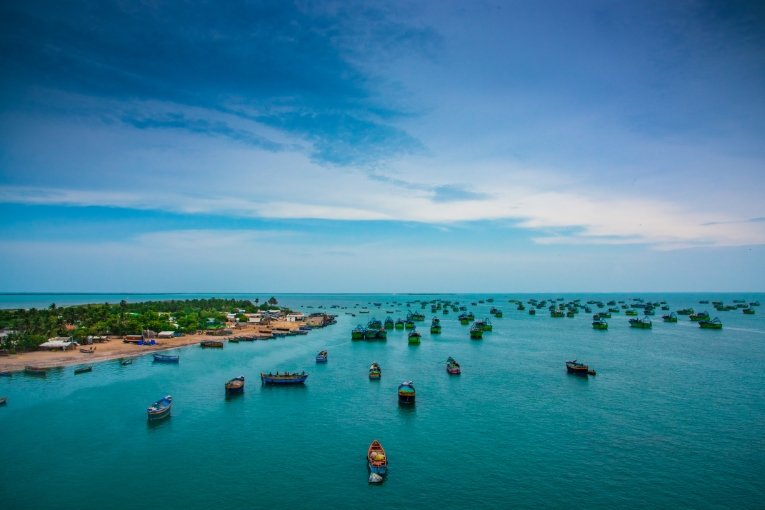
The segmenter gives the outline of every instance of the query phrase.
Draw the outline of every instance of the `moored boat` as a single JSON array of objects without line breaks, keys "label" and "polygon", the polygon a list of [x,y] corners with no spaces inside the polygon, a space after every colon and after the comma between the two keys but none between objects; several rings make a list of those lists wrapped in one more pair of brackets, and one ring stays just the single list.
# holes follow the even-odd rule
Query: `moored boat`
[{"label": "moored boat", "polygon": [[710,319],[709,313],[705,311],[694,314],[690,314],[689,317],[690,320],[696,322],[705,321],[709,321]]},{"label": "moored boat", "polygon": [[376,380],[380,379],[381,377],[381,369],[380,365],[376,362],[372,362],[369,368],[369,379]]},{"label": "moored boat", "polygon": [[421,342],[421,336],[419,332],[415,329],[413,329],[408,335],[408,341],[409,345],[419,345]]},{"label": "moored boat", "polygon": [[162,419],[167,417],[171,415],[172,401],[172,396],[167,395],[147,408],[147,412],[148,420],[152,421]]},{"label": "moored boat", "polygon": [[676,323],[678,322],[677,315],[674,311],[669,314],[665,315],[662,316],[663,321],[669,323]]},{"label": "moored boat", "polygon": [[211,340],[205,340],[199,343],[202,348],[218,348],[222,349],[224,347],[224,343],[223,341]]},{"label": "moored boat", "polygon": [[398,330],[402,330],[405,328],[405,324],[404,320],[399,318],[399,319],[396,320],[395,325],[395,329]]},{"label": "moored boat", "polygon": [[705,329],[722,329],[722,324],[718,317],[713,318],[715,319],[709,320],[703,320],[699,321],[700,328]]},{"label": "moored boat", "polygon": [[133,362],[133,360],[128,358],[129,359],[122,359],[119,363],[123,366],[131,365]]},{"label": "moored boat", "polygon": [[597,375],[594,369],[590,369],[588,365],[582,363],[578,363],[577,360],[565,361],[566,368],[568,373],[587,376],[588,375]]},{"label": "moored boat", "polygon": [[629,322],[631,328],[644,329],[652,329],[652,323],[649,317],[644,317],[639,319],[637,318],[630,319]]},{"label": "moored boat", "polygon": [[493,331],[493,325],[490,320],[490,319],[487,318],[482,321],[478,321],[477,324],[480,324],[484,332],[489,332]]},{"label": "moored boat", "polygon": [[392,318],[391,317],[387,317],[385,320],[384,325],[384,329],[389,330],[395,329],[394,328],[394,322]]},{"label": "moored boat", "polygon": [[328,359],[328,352],[325,350],[320,351],[316,356],[316,363],[326,363]]},{"label": "moored boat", "polygon": [[352,340],[363,340],[365,337],[366,330],[365,329],[361,324],[358,324],[352,331]]},{"label": "moored boat", "polygon": [[0,406],[5,405],[6,405],[7,401],[7,397],[0,397]]},{"label": "moored boat", "polygon": [[157,354],[153,354],[153,361],[161,363],[179,363],[179,355]]},{"label": "moored boat", "polygon": [[473,339],[482,339],[483,333],[483,327],[480,321],[473,324],[470,329],[470,338]]},{"label": "moored boat", "polygon": [[434,317],[432,320],[430,328],[430,333],[433,334],[440,334],[442,331],[442,329],[439,318]]},{"label": "moored boat", "polygon": [[447,360],[446,365],[446,370],[449,374],[453,375],[457,375],[461,374],[461,368],[458,362],[450,356]]},{"label": "moored boat", "polygon": [[245,376],[240,376],[227,381],[224,386],[226,395],[240,394],[244,392],[245,382]]},{"label": "moored boat", "polygon": [[398,387],[398,400],[399,404],[406,405],[415,405],[416,392],[412,381],[406,381],[401,383]]},{"label": "moored boat", "polygon": [[36,376],[47,377],[48,367],[35,366],[30,365],[25,367],[24,373]]},{"label": "moored boat", "polygon": [[74,374],[76,375],[84,373],[90,372],[94,369],[93,368],[92,366],[81,366],[83,367],[79,367],[74,370]]},{"label": "moored boat", "polygon": [[600,330],[607,330],[608,328],[608,324],[605,320],[598,318],[593,321],[592,324],[593,329]]},{"label": "moored boat", "polygon": [[[367,456],[367,463],[370,474],[369,483],[380,483],[387,473],[387,457],[384,449],[378,440],[373,440],[368,449]],[[373,479],[372,474],[379,475]]]},{"label": "moored boat", "polygon": [[298,373],[297,372],[293,373],[287,372],[280,374],[277,370],[276,374],[270,373],[267,374],[261,371],[261,380],[263,384],[280,385],[288,385],[303,384],[309,375],[304,372]]}]

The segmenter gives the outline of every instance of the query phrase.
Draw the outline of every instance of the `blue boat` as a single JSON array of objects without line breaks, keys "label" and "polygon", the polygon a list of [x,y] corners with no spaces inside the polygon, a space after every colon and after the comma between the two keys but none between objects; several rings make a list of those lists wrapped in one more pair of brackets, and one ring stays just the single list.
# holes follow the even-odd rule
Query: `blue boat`
[{"label": "blue boat", "polygon": [[157,354],[153,354],[153,358],[155,362],[164,363],[179,363],[179,355]]},{"label": "blue boat", "polygon": [[267,374],[263,372],[260,373],[262,384],[286,385],[290,385],[303,384],[309,375],[304,372],[298,373],[291,373],[287,372],[280,374],[277,370],[276,374],[270,373]]},{"label": "blue boat", "polygon": [[[373,441],[368,449],[367,460],[367,464],[370,474],[369,483],[380,483],[387,474],[387,457],[384,449],[378,440],[373,440]],[[376,477],[371,474],[377,475]]]},{"label": "blue boat", "polygon": [[324,350],[317,354],[316,359],[316,363],[327,363],[328,357],[328,351]]},{"label": "blue boat", "polygon": [[171,415],[172,401],[172,396],[168,395],[153,404],[149,407],[147,409],[148,420],[152,421],[157,420],[163,419]]}]

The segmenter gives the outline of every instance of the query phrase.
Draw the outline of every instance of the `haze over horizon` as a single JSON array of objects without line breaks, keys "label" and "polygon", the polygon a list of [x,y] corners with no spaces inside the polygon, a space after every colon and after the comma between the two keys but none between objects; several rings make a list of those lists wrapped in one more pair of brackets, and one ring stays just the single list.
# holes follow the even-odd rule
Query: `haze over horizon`
[{"label": "haze over horizon", "polygon": [[0,219],[0,292],[251,292],[437,292],[728,292],[765,291],[765,6],[748,2],[537,2],[512,5],[504,2],[227,2],[221,3],[81,1],[0,2]]}]

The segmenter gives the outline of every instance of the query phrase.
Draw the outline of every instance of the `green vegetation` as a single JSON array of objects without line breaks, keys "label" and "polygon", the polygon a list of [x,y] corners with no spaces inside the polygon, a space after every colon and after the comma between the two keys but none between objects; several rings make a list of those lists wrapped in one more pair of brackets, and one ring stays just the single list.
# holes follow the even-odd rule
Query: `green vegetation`
[{"label": "green vegetation", "polygon": [[47,309],[26,309],[0,310],[0,328],[14,331],[0,341],[0,349],[7,349],[13,352],[33,350],[49,338],[59,336],[73,336],[78,342],[89,336],[140,334],[144,330],[192,333],[200,330],[222,328],[226,324],[226,313],[234,313],[241,322],[246,320],[245,314],[273,308],[272,304],[264,303],[258,306],[259,300],[209,299],[195,299],[180,301],[155,301],[136,303],[128,303],[124,300],[117,304],[88,304],[61,308],[53,304]]}]

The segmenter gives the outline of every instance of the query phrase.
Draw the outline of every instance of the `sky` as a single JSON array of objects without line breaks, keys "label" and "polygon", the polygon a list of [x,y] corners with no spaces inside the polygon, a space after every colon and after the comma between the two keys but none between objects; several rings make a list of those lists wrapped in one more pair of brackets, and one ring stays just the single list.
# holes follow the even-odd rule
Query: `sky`
[{"label": "sky", "polygon": [[0,292],[504,292],[765,291],[765,5],[744,1],[548,1],[240,2],[6,0],[0,8]]}]

